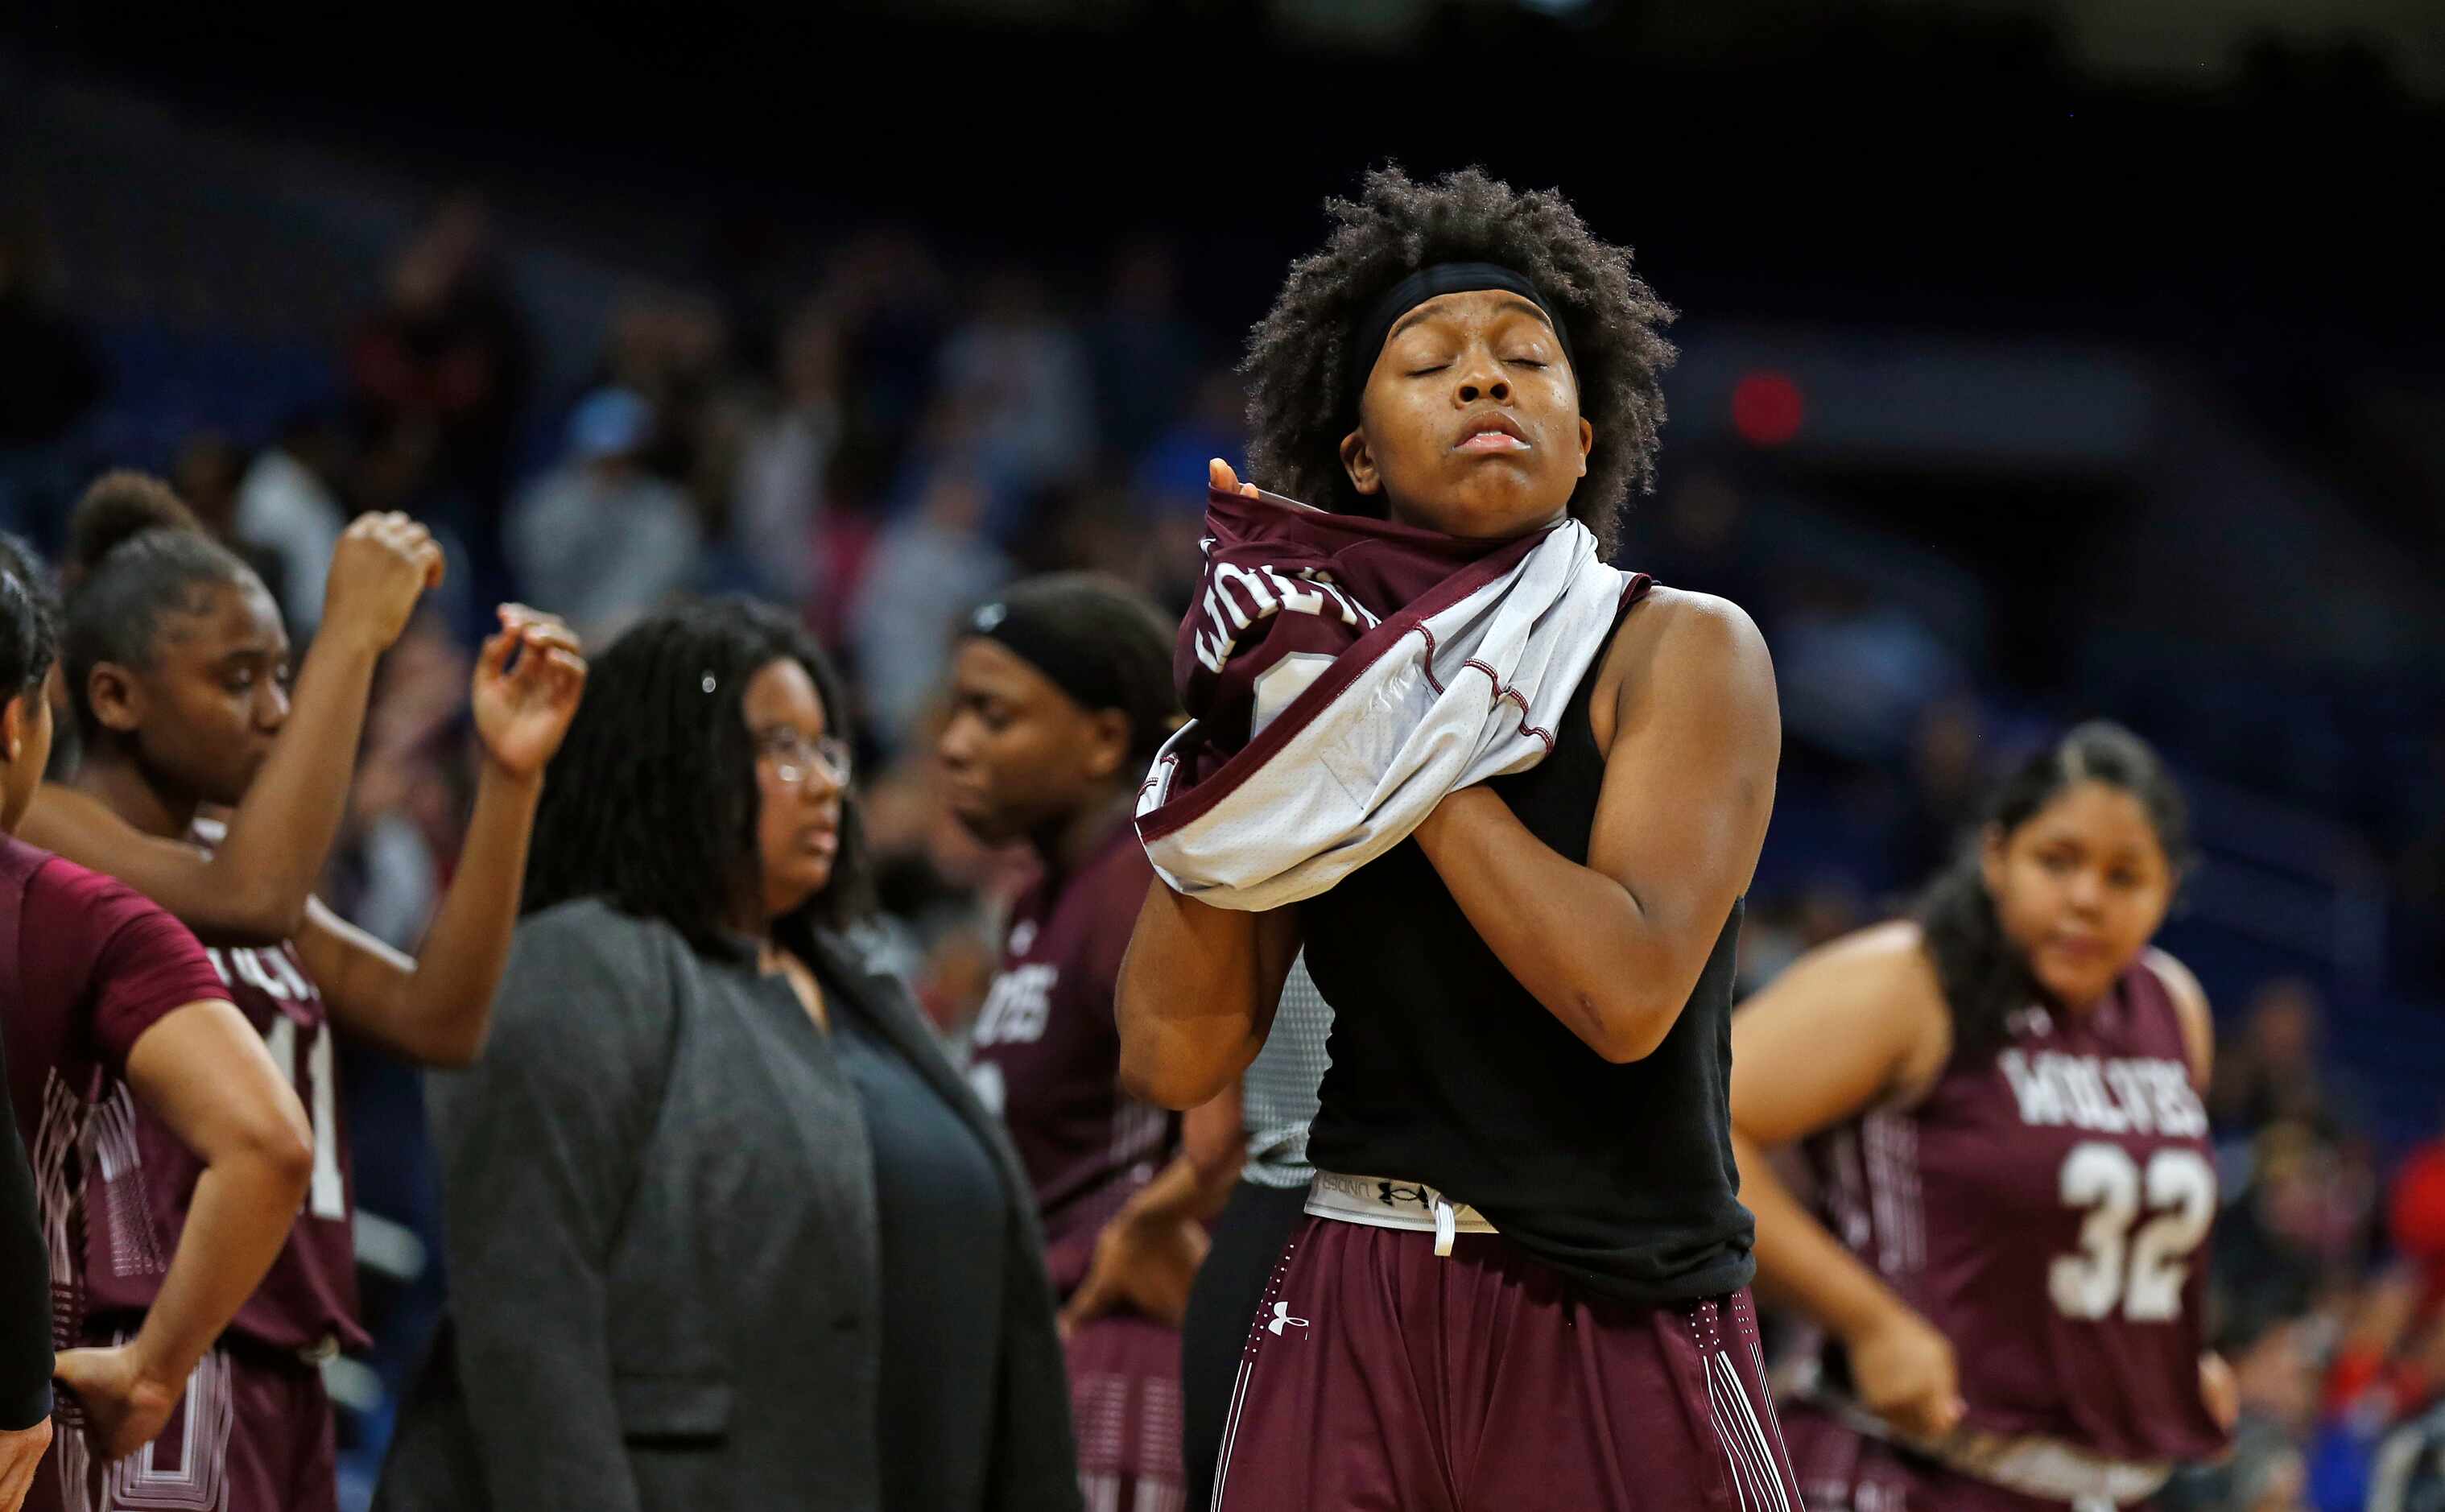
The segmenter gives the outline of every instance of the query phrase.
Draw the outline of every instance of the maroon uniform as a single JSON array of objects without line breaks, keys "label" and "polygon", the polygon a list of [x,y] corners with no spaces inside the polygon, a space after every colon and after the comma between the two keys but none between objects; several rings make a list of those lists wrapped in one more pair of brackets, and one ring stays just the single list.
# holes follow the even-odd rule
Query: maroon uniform
[{"label": "maroon uniform", "polygon": [[[88,1501],[67,1500],[67,1508],[204,1507],[247,1512],[329,1507],[336,1503],[333,1428],[318,1361],[341,1347],[363,1348],[369,1340],[356,1319],[351,1181],[327,1011],[290,943],[277,947],[207,949],[216,997],[228,999],[263,1036],[275,1064],[289,1076],[311,1122],[315,1159],[307,1199],[272,1268],[237,1314],[218,1349],[199,1365],[178,1413],[155,1444],[115,1465],[86,1465]],[[84,1309],[86,1340],[112,1343],[132,1335],[159,1291],[203,1165],[185,1145],[132,1102],[121,1086],[97,1117],[96,1157],[84,1168]],[[195,838],[205,845],[218,839],[217,828],[198,824]]]},{"label": "maroon uniform", "polygon": [[85,1170],[120,1158],[128,1142],[124,1061],[138,1039],[166,1015],[187,1004],[229,997],[191,933],[156,905],[115,881],[9,837],[0,836],[0,979],[6,989],[5,1029],[12,1107],[33,1167],[50,1255],[56,1345],[68,1348],[82,1341],[87,1303],[83,1237],[87,1230]]},{"label": "maroon uniform", "polygon": [[[152,1232],[143,1208],[119,1209],[138,1193],[118,1181],[135,1169],[149,1140],[167,1139],[136,1111],[123,1078],[127,1055],[146,1031],[182,1006],[234,996],[193,935],[158,905],[113,880],[8,837],[0,839],[0,1024],[7,1036],[11,1102],[34,1167],[51,1262],[55,1342],[61,1347],[125,1340],[140,1318],[140,1307],[115,1325],[99,1311],[127,1291],[112,1257],[127,1254],[158,1279],[177,1235]],[[201,1360],[171,1422],[153,1445],[108,1467],[97,1464],[71,1420],[41,1465],[25,1504],[40,1512],[309,1509],[329,1503],[332,1471],[327,1408],[309,1371],[247,1370],[226,1350]],[[320,1502],[302,1480],[284,1469],[297,1463],[319,1467]]]},{"label": "maroon uniform", "polygon": [[2208,1233],[2218,1203],[2206,1113],[2193,1086],[2180,1014],[2155,969],[2137,964],[2095,1011],[2077,1016],[2034,1006],[2015,1016],[2000,1051],[1952,1063],[1916,1107],[1874,1112],[1809,1142],[1821,1215],[1832,1232],[1953,1344],[1967,1412],[1962,1436],[1943,1449],[1950,1471],[1862,1436],[1863,1422],[1838,1405],[1846,1370],[1838,1349],[1826,1358],[1827,1398],[1790,1414],[1793,1456],[1813,1502],[1860,1512],[2057,1505],[2088,1497],[2137,1503],[2164,1465],[2215,1454],[2225,1441],[2199,1395]]},{"label": "maroon uniform", "polygon": [[[1013,916],[1004,962],[973,1030],[971,1079],[987,1104],[1002,1114],[1031,1181],[1046,1234],[1049,1270],[1056,1293],[1065,1297],[1083,1280],[1102,1226],[1175,1155],[1179,1139],[1179,1117],[1129,1096],[1121,1087],[1114,1005],[1120,963],[1153,873],[1131,828],[1123,823],[1073,875],[1041,879],[1020,899]],[[1116,1314],[1081,1326],[1066,1341],[1083,1481],[1091,1504],[1176,1512],[1181,1495],[1178,1332],[1140,1316]]]}]

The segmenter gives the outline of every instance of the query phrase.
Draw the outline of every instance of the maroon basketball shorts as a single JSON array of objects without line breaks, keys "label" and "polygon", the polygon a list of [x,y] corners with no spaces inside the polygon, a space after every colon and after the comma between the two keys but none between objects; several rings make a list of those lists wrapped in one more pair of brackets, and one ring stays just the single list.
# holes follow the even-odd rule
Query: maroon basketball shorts
[{"label": "maroon basketball shorts", "polygon": [[1251,1329],[1228,1416],[1214,1504],[1218,1512],[1514,1512],[1540,1507],[1596,1512],[1800,1512],[1801,1504],[1764,1382],[1755,1319],[1746,1292],[1684,1305],[1644,1309],[1595,1296],[1497,1234],[1462,1232],[1439,1259],[1435,1234],[1311,1217],[1284,1251]]},{"label": "maroon basketball shorts", "polygon": [[1178,1331],[1137,1315],[1124,1314],[1099,1317],[1075,1328],[1065,1344],[1078,1448],[1081,1487],[1088,1512],[1184,1512],[1185,1494],[1182,1456],[1181,1336]]},{"label": "maroon basketball shorts", "polygon": [[[2115,1503],[2050,1499],[2025,1494],[1965,1473],[1861,1432],[1824,1409],[1803,1401],[1793,1403],[1786,1422],[1792,1460],[1813,1512],[2089,1512],[2090,1508],[2110,1512]],[[2126,1509],[2144,1503],[2122,1503]]]},{"label": "maroon basketball shorts", "polygon": [[256,1346],[215,1350],[200,1361],[163,1432],[150,1446],[106,1465],[90,1453],[80,1430],[63,1426],[25,1503],[29,1512],[337,1512],[334,1417],[318,1368],[297,1358]]}]

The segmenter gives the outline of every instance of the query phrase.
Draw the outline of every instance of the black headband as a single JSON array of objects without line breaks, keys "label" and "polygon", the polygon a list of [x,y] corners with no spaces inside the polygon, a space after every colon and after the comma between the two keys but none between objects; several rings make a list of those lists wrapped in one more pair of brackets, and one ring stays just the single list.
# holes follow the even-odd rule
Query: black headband
[{"label": "black headband", "polygon": [[1099,654],[1096,645],[1066,631],[1056,612],[1050,608],[997,599],[973,610],[962,632],[996,641],[1040,671],[1078,705],[1090,711],[1116,709],[1129,715],[1134,726],[1142,716],[1129,693],[1116,659]]},{"label": "black headband", "polygon": [[1516,271],[1496,264],[1481,262],[1450,262],[1431,265],[1412,272],[1377,298],[1355,326],[1351,354],[1353,407],[1394,324],[1407,312],[1428,300],[1452,292],[1498,289],[1514,292],[1529,300],[1544,313],[1575,371],[1576,365],[1566,324],[1531,280]]}]

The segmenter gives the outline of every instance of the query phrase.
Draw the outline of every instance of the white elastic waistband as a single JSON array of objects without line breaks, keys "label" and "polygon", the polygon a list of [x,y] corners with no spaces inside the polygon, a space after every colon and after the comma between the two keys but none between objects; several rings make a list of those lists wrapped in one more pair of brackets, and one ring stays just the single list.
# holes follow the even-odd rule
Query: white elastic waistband
[{"label": "white elastic waistband", "polygon": [[1964,1428],[1936,1440],[1903,1433],[1847,1398],[1821,1393],[1819,1400],[1834,1408],[1838,1416],[1860,1431],[1922,1454],[1968,1476],[2032,1497],[2060,1502],[2126,1506],[2141,1503],[2163,1485],[2174,1468],[2169,1461],[2120,1461],[2044,1434],[2016,1435]]},{"label": "white elastic waistband", "polygon": [[1304,1211],[1314,1216],[1380,1227],[1434,1233],[1436,1255],[1448,1257],[1457,1233],[1492,1234],[1499,1230],[1471,1205],[1450,1202],[1439,1191],[1423,1184],[1385,1178],[1353,1176],[1318,1170],[1311,1182]]}]

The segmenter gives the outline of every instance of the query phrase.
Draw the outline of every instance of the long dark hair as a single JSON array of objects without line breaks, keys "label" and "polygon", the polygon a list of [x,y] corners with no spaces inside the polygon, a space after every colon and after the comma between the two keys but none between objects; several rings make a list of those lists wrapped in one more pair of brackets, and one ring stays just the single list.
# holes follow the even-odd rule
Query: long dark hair
[{"label": "long dark hair", "polygon": [[[2030,1003],[2041,992],[2022,951],[2006,936],[1982,871],[1979,838],[1973,835],[1957,860],[1924,890],[1912,908],[1948,1002],[1955,1055],[1988,1054],[2003,1045],[2008,1016]],[[2140,803],[2177,880],[2193,858],[2186,801],[2155,749],[2118,723],[2093,721],[2077,726],[2054,745],[2034,754],[1989,795],[1982,825],[2008,836],[2069,789],[2084,781],[2101,782],[2127,792]]]},{"label": "long dark hair", "polygon": [[[525,882],[522,911],[533,912],[573,898],[600,897],[625,913],[669,922],[701,953],[732,954],[736,902],[759,873],[756,756],[741,706],[746,684],[763,666],[795,660],[815,681],[831,734],[850,739],[848,699],[840,677],[813,640],[789,616],[742,597],[685,603],[638,622],[592,663],[585,698],[549,771],[534,827]],[[812,950],[812,930],[851,924],[871,911],[871,874],[854,793],[845,795],[838,849],[826,889],[775,925],[775,940],[805,957]]]}]

